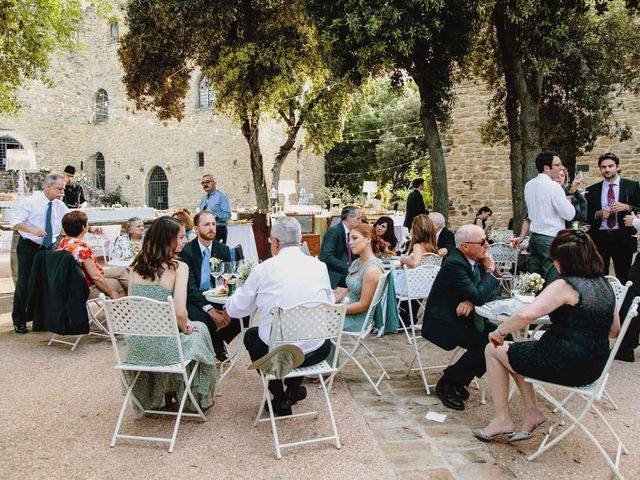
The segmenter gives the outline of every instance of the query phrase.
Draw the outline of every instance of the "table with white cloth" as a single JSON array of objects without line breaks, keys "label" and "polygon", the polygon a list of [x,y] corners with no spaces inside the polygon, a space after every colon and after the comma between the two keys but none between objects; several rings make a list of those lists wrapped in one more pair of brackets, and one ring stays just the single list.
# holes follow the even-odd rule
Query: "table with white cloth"
[{"label": "table with white cloth", "polygon": [[227,240],[226,244],[231,248],[240,245],[242,246],[244,258],[248,260],[258,260],[258,255],[255,238],[253,230],[253,225],[249,223],[244,224],[238,223],[229,223],[227,226]]},{"label": "table with white cloth", "polygon": [[[512,298],[500,299],[475,307],[475,312],[479,315],[498,325],[509,319],[513,314],[532,301],[534,297],[518,296]],[[512,334],[514,341],[525,341],[539,338],[535,335],[546,325],[550,325],[550,319],[548,315],[544,315],[530,323],[534,328],[530,330],[528,326]]]}]

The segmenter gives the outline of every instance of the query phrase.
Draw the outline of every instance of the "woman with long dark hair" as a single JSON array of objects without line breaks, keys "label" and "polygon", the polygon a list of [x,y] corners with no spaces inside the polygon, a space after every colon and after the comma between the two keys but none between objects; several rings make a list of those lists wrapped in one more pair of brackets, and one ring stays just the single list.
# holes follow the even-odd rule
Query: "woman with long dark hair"
[{"label": "woman with long dark hair", "polygon": [[398,248],[398,240],[395,234],[394,227],[394,223],[392,218],[387,216],[382,216],[375,222],[374,227],[377,235],[383,240],[389,244],[389,249],[395,252]]}]

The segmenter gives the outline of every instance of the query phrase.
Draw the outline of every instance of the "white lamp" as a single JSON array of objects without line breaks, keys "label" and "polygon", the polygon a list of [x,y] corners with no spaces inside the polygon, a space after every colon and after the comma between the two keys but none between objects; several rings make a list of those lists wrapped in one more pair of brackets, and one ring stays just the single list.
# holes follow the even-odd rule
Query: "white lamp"
[{"label": "white lamp", "polygon": [[279,180],[278,187],[278,193],[285,195],[285,205],[289,205],[289,194],[296,194],[296,186],[294,180]]},{"label": "white lamp", "polygon": [[367,193],[367,198],[369,202],[373,199],[372,198],[373,193],[377,192],[377,182],[373,181],[364,181],[362,191],[366,193]]},{"label": "white lamp", "polygon": [[27,149],[8,149],[6,152],[6,170],[18,170],[18,190],[17,192],[19,196],[26,196],[28,192],[26,185],[26,180],[25,171],[32,171],[37,169],[37,165],[34,151]]}]

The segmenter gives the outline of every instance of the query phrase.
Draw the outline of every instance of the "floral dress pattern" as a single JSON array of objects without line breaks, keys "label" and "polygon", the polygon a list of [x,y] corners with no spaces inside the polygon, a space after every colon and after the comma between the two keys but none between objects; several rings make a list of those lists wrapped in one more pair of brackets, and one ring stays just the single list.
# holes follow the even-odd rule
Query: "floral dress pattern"
[{"label": "floral dress pattern", "polygon": [[65,237],[60,243],[57,249],[59,251],[63,250],[66,251],[72,255],[81,268],[88,287],[91,287],[93,284],[92,280],[87,276],[82,266],[85,261],[89,259],[93,259],[96,268],[99,273],[104,276],[104,269],[99,264],[91,248],[83,241],[77,238]]},{"label": "floral dress pattern", "polygon": [[135,241],[130,238],[128,234],[117,237],[114,243],[112,253],[112,257],[115,259],[120,259],[127,260],[135,256],[140,251],[142,244],[142,239],[138,241]]}]

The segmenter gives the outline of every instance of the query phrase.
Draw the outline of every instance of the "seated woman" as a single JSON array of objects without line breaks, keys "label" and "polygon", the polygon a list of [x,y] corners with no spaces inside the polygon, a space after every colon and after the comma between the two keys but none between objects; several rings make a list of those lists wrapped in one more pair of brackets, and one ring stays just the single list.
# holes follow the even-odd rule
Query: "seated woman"
[{"label": "seated woman", "polygon": [[394,227],[394,223],[392,218],[387,216],[382,216],[375,222],[374,227],[377,235],[383,240],[389,244],[388,248],[392,251],[397,253],[398,247],[398,240],[395,234]]},{"label": "seated woman", "polygon": [[400,257],[400,261],[401,265],[405,265],[410,268],[415,268],[421,265],[423,257],[426,253],[438,253],[435,228],[431,219],[426,214],[422,214],[415,217],[412,224],[411,232],[412,236],[407,251],[408,255]]},{"label": "seated woman", "polygon": [[97,298],[101,292],[113,299],[124,295],[127,287],[126,269],[119,267],[110,267],[104,268],[100,266],[92,250],[83,239],[89,229],[87,215],[80,210],[73,210],[64,215],[62,219],[62,226],[67,236],[61,241],[57,249],[66,251],[72,254],[77,263],[81,266],[86,282],[89,288],[89,299]]},{"label": "seated woman", "polygon": [[486,223],[488,219],[492,216],[492,209],[487,206],[482,206],[479,210],[474,221],[474,224],[479,226],[486,231]]},{"label": "seated woman", "polygon": [[[503,435],[513,441],[527,440],[546,426],[546,419],[536,404],[536,398],[532,384],[524,382],[525,376],[568,386],[580,386],[592,383],[600,376],[609,355],[609,336],[616,336],[620,328],[619,314],[615,310],[615,296],[608,282],[602,275],[603,261],[590,237],[582,231],[562,230],[550,245],[550,257],[562,276],[546,287],[534,301],[517,312],[488,335],[490,341],[485,350],[489,388],[494,401],[495,414],[492,420],[485,428],[473,430],[473,435],[487,442]],[[547,314],[551,317],[551,327],[540,340],[514,343],[504,341],[506,335],[525,328],[534,320]],[[521,393],[524,406],[524,416],[520,431],[514,434],[514,425],[508,406],[509,374],[513,378]]]},{"label": "seated woman", "polygon": [[[343,301],[347,306],[344,330],[356,332],[361,330],[365,320],[366,314],[371,304],[378,282],[383,274],[383,262],[375,255],[386,253],[387,243],[379,238],[373,226],[361,224],[352,228],[349,234],[349,243],[352,253],[360,256],[351,263],[345,282],[348,288],[338,288],[335,293],[337,302]],[[385,331],[397,331],[397,319],[387,317]]]},{"label": "seated woman", "polygon": [[125,234],[120,236],[115,240],[112,252],[112,259],[127,260],[133,258],[141,250],[144,233],[144,223],[139,217],[133,217],[128,220]]},{"label": "seated woman", "polygon": [[198,236],[194,230],[194,221],[190,214],[190,211],[186,209],[181,210],[177,211],[171,216],[181,222],[185,225],[186,231],[185,236],[188,242],[192,240]]},{"label": "seated woman", "polygon": [[[215,355],[207,326],[199,322],[188,322],[186,308],[188,273],[188,266],[178,260],[177,254],[186,243],[184,225],[172,217],[164,216],[154,221],[147,234],[142,250],[133,263],[129,291],[129,295],[146,297],[161,301],[167,301],[167,296],[173,296],[183,353],[185,361],[201,361],[192,384],[192,391],[201,408],[205,409],[213,405],[213,390],[217,376],[215,364]],[[136,383],[134,393],[145,409],[158,409],[164,405],[171,406],[173,395],[180,400],[184,391],[184,384],[181,376],[172,374],[147,373],[143,372]],[[139,363],[161,365],[170,365],[179,361],[178,352],[173,338],[161,338],[128,336],[126,340],[125,363]]]}]

